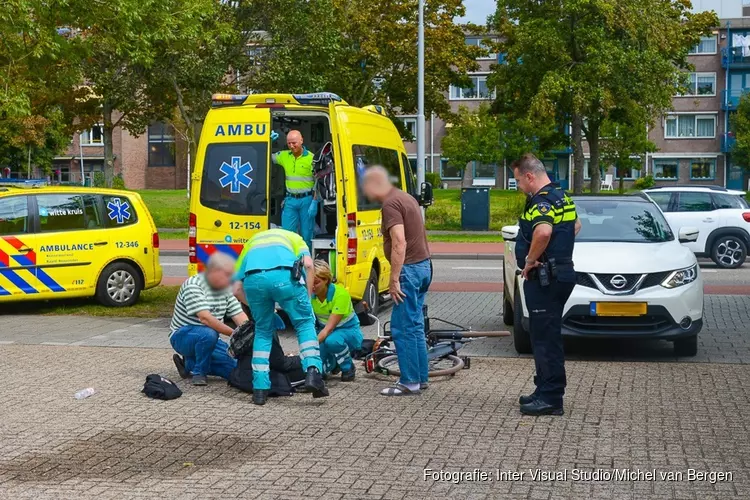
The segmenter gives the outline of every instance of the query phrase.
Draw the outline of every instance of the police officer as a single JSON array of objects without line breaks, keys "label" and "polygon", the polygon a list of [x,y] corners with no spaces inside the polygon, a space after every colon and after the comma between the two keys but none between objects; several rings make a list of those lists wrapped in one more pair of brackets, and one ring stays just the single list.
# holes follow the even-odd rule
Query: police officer
[{"label": "police officer", "polygon": [[516,246],[517,264],[524,278],[524,294],[529,315],[531,339],[536,368],[535,389],[531,395],[519,397],[521,413],[529,415],[563,415],[563,399],[566,383],[563,345],[561,332],[563,309],[575,285],[576,279],[572,258],[575,236],[580,228],[574,203],[561,188],[550,181],[543,163],[532,154],[527,154],[513,164],[514,175],[520,188],[528,196],[524,211],[519,220],[520,231]]},{"label": "police officer", "polygon": [[252,361],[253,375],[253,403],[260,405],[265,404],[271,386],[269,361],[274,332],[275,303],[279,304],[288,315],[297,333],[303,368],[306,372],[305,389],[311,392],[314,398],[328,396],[328,391],[322,378],[322,364],[319,344],[315,329],[315,319],[311,304],[314,270],[308,247],[299,235],[282,229],[271,229],[256,234],[246,244],[238,260],[235,277],[235,294],[239,300],[248,305],[256,322]]},{"label": "police officer", "polygon": [[282,228],[300,234],[309,248],[312,248],[312,241],[314,229],[314,213],[309,213],[318,206],[314,202],[313,154],[304,147],[301,133],[295,129],[288,133],[286,138],[289,149],[277,153],[272,156],[272,161],[283,168],[285,172],[286,195],[282,210]]}]

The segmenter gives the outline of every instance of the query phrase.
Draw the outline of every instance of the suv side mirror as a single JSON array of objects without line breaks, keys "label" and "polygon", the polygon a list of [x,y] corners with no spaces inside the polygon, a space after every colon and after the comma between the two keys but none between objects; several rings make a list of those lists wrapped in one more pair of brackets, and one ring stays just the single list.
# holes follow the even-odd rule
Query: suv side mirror
[{"label": "suv side mirror", "polygon": [[699,229],[695,227],[680,227],[678,234],[678,239],[680,243],[686,243],[693,242],[697,241],[699,234]]},{"label": "suv side mirror", "polygon": [[514,242],[518,237],[519,230],[519,226],[515,225],[507,226],[502,227],[501,232],[504,241],[509,242]]},{"label": "suv side mirror", "polygon": [[433,187],[429,182],[423,182],[421,185],[421,193],[418,197],[418,201],[419,205],[423,207],[427,207],[432,205],[434,200]]}]

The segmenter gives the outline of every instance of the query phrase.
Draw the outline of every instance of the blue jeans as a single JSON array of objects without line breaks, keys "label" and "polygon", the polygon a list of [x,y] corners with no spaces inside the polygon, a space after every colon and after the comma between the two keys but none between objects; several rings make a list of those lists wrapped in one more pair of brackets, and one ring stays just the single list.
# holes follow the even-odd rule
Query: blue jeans
[{"label": "blue jeans", "polygon": [[356,317],[347,324],[336,328],[328,335],[320,346],[320,353],[323,363],[325,372],[329,373],[338,365],[343,372],[350,372],[354,367],[351,352],[361,349],[363,337],[359,322]]},{"label": "blue jeans", "polygon": [[274,332],[276,331],[275,316],[275,303],[279,303],[290,319],[297,333],[302,364],[305,371],[312,366],[323,372],[319,345],[315,329],[315,320],[310,299],[305,286],[297,282],[292,282],[290,269],[279,269],[260,272],[246,276],[243,281],[244,291],[255,322],[255,333],[252,362],[254,388],[263,390],[271,387],[269,361]]},{"label": "blue jeans", "polygon": [[213,375],[228,379],[230,373],[236,366],[236,360],[229,356],[227,352],[228,344],[220,339],[218,332],[206,326],[198,325],[188,325],[177,330],[170,337],[170,342],[174,350],[184,357],[186,369],[193,375]]},{"label": "blue jeans", "polygon": [[391,318],[391,330],[396,349],[401,374],[400,383],[407,384],[426,383],[428,379],[428,365],[423,310],[426,294],[432,281],[432,267],[429,259],[418,263],[403,265],[399,279],[401,289],[405,296],[402,302],[394,305]]},{"label": "blue jeans", "polygon": [[285,198],[281,223],[283,229],[300,234],[305,241],[312,252],[312,241],[314,229],[314,218],[308,214],[313,199],[312,195],[302,198],[295,198],[288,196]]}]

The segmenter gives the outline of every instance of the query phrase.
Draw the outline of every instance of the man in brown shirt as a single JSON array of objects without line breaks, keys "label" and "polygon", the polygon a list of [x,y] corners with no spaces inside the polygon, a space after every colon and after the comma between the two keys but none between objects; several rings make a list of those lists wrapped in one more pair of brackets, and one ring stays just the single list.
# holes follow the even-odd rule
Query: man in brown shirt
[{"label": "man in brown shirt", "polygon": [[432,268],[424,223],[420,207],[413,197],[391,185],[387,171],[378,165],[367,169],[364,175],[363,190],[368,199],[382,203],[382,228],[385,254],[391,265],[391,275],[389,288],[394,304],[391,319],[391,329],[396,348],[401,374],[399,382],[392,387],[384,389],[381,394],[389,396],[415,395],[427,388],[428,377],[427,354],[425,339],[423,309],[426,294],[432,279]]}]

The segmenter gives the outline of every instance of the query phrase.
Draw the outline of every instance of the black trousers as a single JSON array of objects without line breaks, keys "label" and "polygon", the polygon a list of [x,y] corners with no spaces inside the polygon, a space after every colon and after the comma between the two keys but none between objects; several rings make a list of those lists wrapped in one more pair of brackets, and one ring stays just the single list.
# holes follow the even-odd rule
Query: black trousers
[{"label": "black trousers", "polygon": [[526,304],[529,311],[529,327],[536,371],[536,375],[534,379],[536,386],[535,393],[537,397],[549,404],[556,405],[562,405],[566,384],[563,342],[561,333],[563,309],[574,288],[575,283],[563,283],[551,278],[549,286],[542,287],[538,279],[524,280],[524,292]]}]

